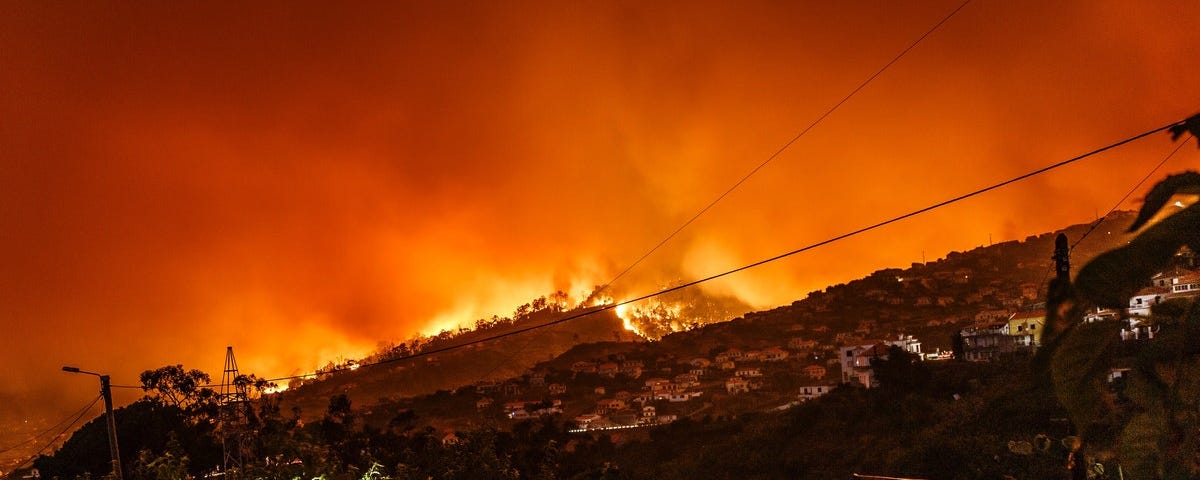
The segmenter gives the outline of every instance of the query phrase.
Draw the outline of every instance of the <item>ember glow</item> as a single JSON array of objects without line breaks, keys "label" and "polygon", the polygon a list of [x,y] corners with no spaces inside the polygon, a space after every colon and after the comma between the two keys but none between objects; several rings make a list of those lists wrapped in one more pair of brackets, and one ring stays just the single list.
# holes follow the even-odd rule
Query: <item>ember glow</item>
[{"label": "ember glow", "polygon": [[623,326],[627,331],[631,331],[640,335],[645,336],[635,328],[632,322],[632,317],[630,313],[630,308],[628,304],[617,305],[615,312],[623,322]]},{"label": "ember glow", "polygon": [[[241,369],[267,378],[311,371],[333,359],[362,357],[378,345],[510,313],[535,298],[561,289],[577,304],[685,222],[960,3],[950,2],[694,2],[686,8],[637,2],[394,2],[366,5],[8,2],[0,10],[0,314],[7,335],[0,398],[8,416],[59,416],[84,404],[95,388],[55,373],[66,363],[112,374],[115,383],[134,384],[140,371],[175,363],[219,374],[225,345],[234,345]],[[974,2],[761,171],[605,292],[619,301],[826,239],[1018,175],[1200,111],[1200,69],[1195,67],[1200,2],[1013,2]],[[872,272],[1088,220],[1105,211],[1173,147],[1164,134],[909,221],[705,285],[698,290],[729,305],[768,307],[803,298],[807,292]],[[1195,166],[1195,149],[1186,149],[1159,174]]]},{"label": "ember glow", "polygon": [[653,300],[645,301],[645,306],[635,306],[635,304],[621,304],[616,309],[616,313],[623,322],[624,328],[645,338],[657,339],[666,334],[682,331],[689,329],[690,325],[685,318],[681,317],[682,306],[678,304],[669,304]]},{"label": "ember glow", "polygon": [[291,386],[284,384],[280,385],[276,385],[270,386],[264,389],[263,393],[269,395],[279,393],[288,390]]}]

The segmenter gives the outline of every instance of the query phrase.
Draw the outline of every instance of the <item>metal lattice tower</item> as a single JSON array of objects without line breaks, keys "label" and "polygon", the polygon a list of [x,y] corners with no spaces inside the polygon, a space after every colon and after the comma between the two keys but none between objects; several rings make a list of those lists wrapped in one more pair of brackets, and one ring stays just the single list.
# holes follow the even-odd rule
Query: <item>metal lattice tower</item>
[{"label": "metal lattice tower", "polygon": [[238,368],[237,363],[232,346],[227,346],[225,362],[220,391],[220,399],[223,406],[228,404],[244,402],[248,399],[245,385],[235,385],[235,381],[240,374]]},{"label": "metal lattice tower", "polygon": [[220,427],[222,431],[222,444],[224,464],[224,471],[228,473],[232,469],[240,470],[242,466],[243,451],[245,448],[243,430],[245,423],[244,409],[248,407],[248,399],[246,385],[238,383],[239,372],[232,346],[227,346],[226,355],[219,396],[220,412]]}]

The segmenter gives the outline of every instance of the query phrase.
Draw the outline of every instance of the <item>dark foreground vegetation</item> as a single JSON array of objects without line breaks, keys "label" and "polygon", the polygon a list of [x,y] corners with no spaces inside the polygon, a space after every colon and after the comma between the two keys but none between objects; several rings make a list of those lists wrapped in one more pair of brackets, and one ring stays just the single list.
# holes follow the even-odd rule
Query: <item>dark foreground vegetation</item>
[{"label": "dark foreground vegetation", "polygon": [[[634,478],[680,479],[709,478],[847,478],[852,472],[928,478],[1062,478],[1066,471],[1067,451],[1057,441],[1069,433],[1065,415],[1049,391],[1032,381],[1026,359],[994,364],[907,362],[900,358],[878,366],[883,387],[869,390],[846,387],[817,400],[783,411],[746,414],[731,418],[684,419],[668,426],[617,433],[569,434],[570,425],[550,417],[518,423],[510,432],[485,425],[449,436],[426,427],[409,411],[394,412],[387,424],[368,424],[344,396],[334,397],[321,421],[304,424],[296,412],[280,413],[267,396],[260,401],[241,432],[244,441],[243,468],[237,473],[246,478],[376,478],[501,479]],[[223,463],[221,441],[226,432],[233,434],[202,401],[180,397],[177,405],[161,392],[117,411],[126,476],[142,480],[210,475]],[[104,423],[98,419],[85,426],[54,455],[35,462],[44,478],[101,477],[108,469]],[[1032,445],[1040,433],[1055,441],[1051,449],[1027,451],[1009,445]]]}]

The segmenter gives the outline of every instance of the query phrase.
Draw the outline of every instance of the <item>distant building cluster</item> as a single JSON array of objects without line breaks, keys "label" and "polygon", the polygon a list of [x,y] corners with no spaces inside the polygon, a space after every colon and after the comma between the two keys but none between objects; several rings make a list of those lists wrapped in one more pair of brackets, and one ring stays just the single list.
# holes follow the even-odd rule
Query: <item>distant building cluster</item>
[{"label": "distant building cluster", "polygon": [[[1013,355],[1026,355],[1032,353],[1041,343],[1041,337],[1045,324],[1045,304],[1035,304],[1008,315],[1007,319],[999,320],[990,311],[985,318],[982,313],[976,319],[990,320],[981,326],[967,328],[960,331],[963,359],[971,361],[990,361]],[[1152,307],[1168,300],[1200,296],[1200,272],[1184,266],[1174,266],[1167,270],[1153,275],[1148,285],[1135,292],[1129,299],[1127,308],[1122,310],[1100,309],[1090,312],[1085,317],[1084,322],[1115,321],[1122,323],[1121,338],[1125,340],[1153,339],[1155,329],[1148,320]]]},{"label": "distant building cluster", "polygon": [[1034,304],[1009,315],[1006,319],[990,322],[982,326],[964,329],[959,332],[962,343],[961,353],[964,359],[970,361],[986,361],[997,360],[1007,356],[1032,353],[1041,342],[1041,334],[1044,329],[1045,321],[1044,304]]},{"label": "distant building cluster", "polygon": [[[944,262],[914,264],[910,270],[884,269],[858,280],[809,293],[805,300],[688,333],[688,346],[665,352],[642,345],[628,350],[597,348],[595,353],[582,353],[545,363],[518,379],[475,383],[476,409],[485,418],[519,420],[557,414],[573,419],[579,431],[637,428],[670,423],[681,418],[731,414],[750,404],[757,409],[783,409],[824,396],[841,387],[879,388],[875,368],[899,350],[923,360],[952,359],[951,351],[928,352],[915,334],[932,334],[948,343],[953,333],[953,356],[966,361],[993,361],[1032,354],[1041,345],[1046,323],[1044,283],[1029,282],[1030,278],[1044,276],[1046,266],[1041,247],[1053,241],[1050,234],[995,245],[977,254],[950,253]],[[1127,309],[1090,311],[1085,322],[1123,322],[1122,339],[1133,340],[1153,338],[1155,331],[1147,318],[1154,306],[1172,299],[1200,296],[1200,272],[1183,265],[1156,274],[1149,284],[1129,298]]]}]

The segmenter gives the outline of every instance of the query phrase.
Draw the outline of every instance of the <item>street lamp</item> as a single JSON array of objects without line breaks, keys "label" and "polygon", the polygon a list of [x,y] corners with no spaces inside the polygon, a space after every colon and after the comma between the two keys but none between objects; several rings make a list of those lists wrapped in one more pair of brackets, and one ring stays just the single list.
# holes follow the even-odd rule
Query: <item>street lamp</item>
[{"label": "street lamp", "polygon": [[84,371],[76,367],[64,366],[61,368],[65,372],[91,375],[99,377],[101,386],[101,393],[105,402],[107,421],[107,430],[112,461],[112,473],[117,480],[122,480],[123,476],[119,454],[116,431],[115,418],[113,412],[110,379],[109,375],[103,375],[94,372]]}]

